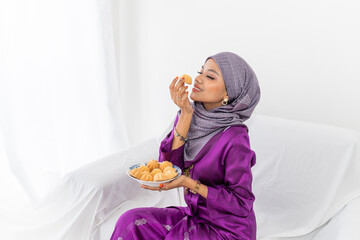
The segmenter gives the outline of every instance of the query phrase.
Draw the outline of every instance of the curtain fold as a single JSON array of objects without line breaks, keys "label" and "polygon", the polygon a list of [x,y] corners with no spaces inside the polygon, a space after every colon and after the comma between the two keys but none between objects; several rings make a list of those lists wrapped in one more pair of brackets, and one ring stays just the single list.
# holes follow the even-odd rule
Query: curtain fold
[{"label": "curtain fold", "polygon": [[120,93],[114,45],[118,36],[114,35],[111,0],[101,1],[96,0],[88,1],[52,1],[38,0],[34,1],[16,0],[15,1],[0,1],[0,133],[4,144],[3,148],[9,165],[13,174],[20,183],[34,206],[41,206],[42,201],[49,192],[61,179],[67,173],[100,158],[129,146],[121,108]]}]

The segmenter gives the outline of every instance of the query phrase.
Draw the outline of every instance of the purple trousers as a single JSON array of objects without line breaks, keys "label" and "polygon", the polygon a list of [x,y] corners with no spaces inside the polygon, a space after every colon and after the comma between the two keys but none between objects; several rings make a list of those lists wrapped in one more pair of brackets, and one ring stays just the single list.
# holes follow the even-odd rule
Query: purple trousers
[{"label": "purple trousers", "polygon": [[175,240],[179,239],[184,240],[197,239],[195,240],[204,239],[220,239],[214,230],[207,224],[199,222],[194,218],[185,214],[183,207],[156,208],[152,207],[150,208],[136,208],[128,211],[121,215],[117,222],[111,238],[111,240],[128,240],[132,239],[137,240],[156,240],[160,239]]}]

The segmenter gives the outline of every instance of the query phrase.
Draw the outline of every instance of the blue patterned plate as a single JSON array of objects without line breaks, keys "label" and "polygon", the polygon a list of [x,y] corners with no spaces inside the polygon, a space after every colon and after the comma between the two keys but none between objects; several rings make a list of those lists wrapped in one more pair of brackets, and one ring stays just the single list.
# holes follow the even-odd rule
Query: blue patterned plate
[{"label": "blue patterned plate", "polygon": [[129,168],[126,173],[130,178],[135,180],[139,183],[145,185],[153,187],[157,187],[162,183],[170,182],[179,177],[182,173],[181,169],[178,167],[174,165],[173,166],[174,169],[175,167],[177,174],[178,175],[173,178],[167,180],[161,181],[144,181],[136,178],[130,175],[129,171],[135,168],[139,168],[138,167],[143,164],[146,165],[146,163],[140,163],[135,165],[134,165]]}]

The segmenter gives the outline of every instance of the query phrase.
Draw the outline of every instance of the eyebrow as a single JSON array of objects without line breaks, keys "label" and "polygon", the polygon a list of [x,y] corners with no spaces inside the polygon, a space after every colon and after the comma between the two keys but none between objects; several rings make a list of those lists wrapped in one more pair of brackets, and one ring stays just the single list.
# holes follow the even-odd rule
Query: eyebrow
[{"label": "eyebrow", "polygon": [[[213,72],[219,76],[220,76],[219,73],[212,69],[209,69],[207,70]],[[204,66],[200,67],[203,69],[204,69]]]}]

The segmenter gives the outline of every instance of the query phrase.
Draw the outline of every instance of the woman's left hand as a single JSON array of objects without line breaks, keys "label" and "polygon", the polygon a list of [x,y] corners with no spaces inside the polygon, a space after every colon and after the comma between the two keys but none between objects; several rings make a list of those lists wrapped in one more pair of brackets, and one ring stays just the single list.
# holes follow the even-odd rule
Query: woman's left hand
[{"label": "woman's left hand", "polygon": [[145,185],[141,185],[139,186],[145,189],[157,191],[166,190],[168,190],[180,187],[184,187],[184,183],[186,179],[186,176],[182,175],[176,179],[172,181],[167,183],[162,183],[164,184],[160,186],[162,187],[152,187]]}]

